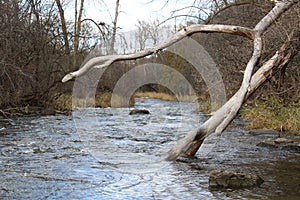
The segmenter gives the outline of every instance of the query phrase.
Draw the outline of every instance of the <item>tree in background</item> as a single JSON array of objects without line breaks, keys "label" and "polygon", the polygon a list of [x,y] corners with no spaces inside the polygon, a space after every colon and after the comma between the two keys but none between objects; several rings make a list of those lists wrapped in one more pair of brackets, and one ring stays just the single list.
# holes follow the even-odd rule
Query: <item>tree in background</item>
[{"label": "tree in background", "polygon": [[115,43],[117,31],[117,22],[119,14],[119,7],[120,5],[119,0],[116,0],[115,10],[115,14],[113,22],[112,34],[111,41],[110,50],[110,54],[113,54],[114,53]]},{"label": "tree in background", "polygon": [[[96,23],[90,23],[95,21],[91,19],[83,19],[84,1],[80,1],[75,10],[79,13],[74,13],[76,25],[72,26],[74,23],[67,19],[63,2],[59,0],[52,1],[30,0],[23,1],[13,0],[7,0],[5,1],[0,1],[0,50],[1,55],[0,66],[0,90],[1,94],[0,101],[0,107],[15,107],[28,105],[44,105],[45,101],[49,101],[51,94],[58,92],[63,92],[71,89],[71,85],[68,87],[62,87],[59,80],[63,74],[72,69],[76,63],[81,63],[84,57],[89,53],[91,48],[98,44],[100,40],[105,40],[106,34],[110,31],[103,22]],[[93,24],[97,25],[99,32],[95,32],[92,27]]]},{"label": "tree in background", "polygon": [[1,54],[0,69],[0,93],[1,91],[0,103],[1,107],[18,106],[25,105],[30,102],[33,104],[41,104],[42,101],[47,98],[48,91],[57,83],[60,76],[57,73],[57,71],[63,72],[64,61],[61,58],[61,45],[59,33],[57,30],[59,26],[56,13],[53,4],[43,4],[38,0],[19,1],[13,0],[0,1],[0,50]]},{"label": "tree in background", "polygon": [[69,43],[68,30],[66,21],[65,17],[65,13],[61,2],[60,0],[56,0],[56,4],[58,8],[60,17],[62,33],[63,33],[63,37],[64,43],[65,53],[66,55],[70,55],[71,52]]}]

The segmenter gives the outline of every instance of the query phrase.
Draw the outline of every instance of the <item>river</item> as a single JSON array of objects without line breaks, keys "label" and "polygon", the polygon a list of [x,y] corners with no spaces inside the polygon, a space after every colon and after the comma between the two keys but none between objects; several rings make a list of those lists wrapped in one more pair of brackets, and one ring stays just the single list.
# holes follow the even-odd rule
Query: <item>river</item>
[{"label": "river", "polygon": [[[130,108],[94,108],[78,109],[69,116],[62,115],[48,116],[27,116],[0,120],[0,199],[147,199],[286,199],[300,199],[300,153],[257,146],[260,141],[267,138],[278,137],[272,134],[254,135],[249,133],[244,127],[244,122],[238,119],[220,136],[212,135],[208,137],[195,158],[186,159],[182,158],[173,162],[167,162],[163,160],[165,154],[178,139],[207,119],[205,115],[197,112],[193,103],[180,103],[172,101],[164,101],[152,99],[137,99],[135,108],[144,108],[150,111],[150,115],[129,115]],[[212,169],[221,169],[236,170],[259,175],[264,179],[264,183],[258,187],[247,189],[213,189],[209,187],[208,176]]]}]

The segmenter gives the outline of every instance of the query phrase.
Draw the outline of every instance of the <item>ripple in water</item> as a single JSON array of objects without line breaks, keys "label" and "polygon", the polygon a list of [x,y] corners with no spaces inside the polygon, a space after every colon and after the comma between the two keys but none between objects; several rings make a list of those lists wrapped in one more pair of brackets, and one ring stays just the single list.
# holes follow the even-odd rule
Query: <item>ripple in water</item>
[{"label": "ripple in water", "polygon": [[[299,173],[300,154],[258,146],[258,142],[273,136],[266,135],[262,136],[250,134],[239,126],[231,126],[220,136],[210,135],[202,146],[195,158],[185,159],[181,158],[177,161],[168,163],[162,161],[166,152],[173,146],[176,141],[204,121],[206,117],[200,113],[196,112],[192,104],[160,101],[158,100],[147,99],[134,105],[138,108],[144,108],[150,111],[151,115],[142,115],[130,116],[128,108],[111,109],[113,108],[100,109],[88,108],[75,111],[72,116],[65,116],[61,115],[38,117],[23,117],[0,121],[0,199],[275,199],[297,199],[299,195]],[[241,190],[211,190],[208,186],[208,174],[211,169],[225,169],[243,171],[260,175],[265,181],[260,187]]]},{"label": "ripple in water", "polygon": [[[137,103],[136,108],[146,108],[150,111],[151,115],[129,115],[130,108],[108,108],[104,109],[90,108],[77,110],[73,115],[77,132],[85,145],[85,150],[91,153],[91,155],[101,163],[113,168],[119,171],[133,173],[148,173],[158,171],[171,163],[164,161],[166,153],[178,138],[182,137],[182,134],[186,133],[197,126],[200,120],[193,103],[163,102],[158,100],[148,99],[141,103]],[[166,103],[166,106],[161,105]],[[187,111],[189,115],[187,118]]]}]

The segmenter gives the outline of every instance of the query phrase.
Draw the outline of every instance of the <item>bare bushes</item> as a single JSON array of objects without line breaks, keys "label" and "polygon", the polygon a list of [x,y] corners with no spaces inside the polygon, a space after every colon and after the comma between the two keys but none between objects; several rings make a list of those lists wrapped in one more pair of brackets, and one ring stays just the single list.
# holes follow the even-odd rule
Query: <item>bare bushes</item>
[{"label": "bare bushes", "polygon": [[58,19],[53,15],[51,7],[43,7],[45,15],[39,15],[42,8],[37,5],[32,5],[27,2],[9,1],[1,2],[0,9],[0,52],[1,56],[0,63],[0,107],[10,107],[23,106],[29,104],[41,105],[47,97],[49,91],[58,81],[60,75],[63,71],[61,66],[64,65],[64,55],[61,53],[58,33],[55,27]]}]

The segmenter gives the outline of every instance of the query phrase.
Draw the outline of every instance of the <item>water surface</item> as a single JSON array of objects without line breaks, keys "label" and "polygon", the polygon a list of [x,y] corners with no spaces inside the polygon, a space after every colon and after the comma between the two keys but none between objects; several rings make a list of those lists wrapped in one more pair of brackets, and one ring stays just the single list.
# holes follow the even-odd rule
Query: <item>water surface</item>
[{"label": "water surface", "polygon": [[[175,162],[167,162],[163,161],[165,154],[178,139],[197,126],[205,120],[206,116],[196,111],[194,104],[171,102],[149,99],[139,99],[134,107],[148,109],[151,115],[128,115],[130,108],[91,108],[75,110],[71,116],[58,115],[52,116],[21,117],[8,120],[0,120],[0,199],[188,199],[300,199],[300,155],[294,152],[257,146],[260,140],[278,136],[270,134],[254,136],[244,129],[242,121],[238,120],[219,137],[212,135],[207,139],[195,158],[189,159],[182,158]],[[236,190],[215,190],[208,187],[208,174],[211,169],[227,169],[259,174],[266,181],[259,187]]]}]

